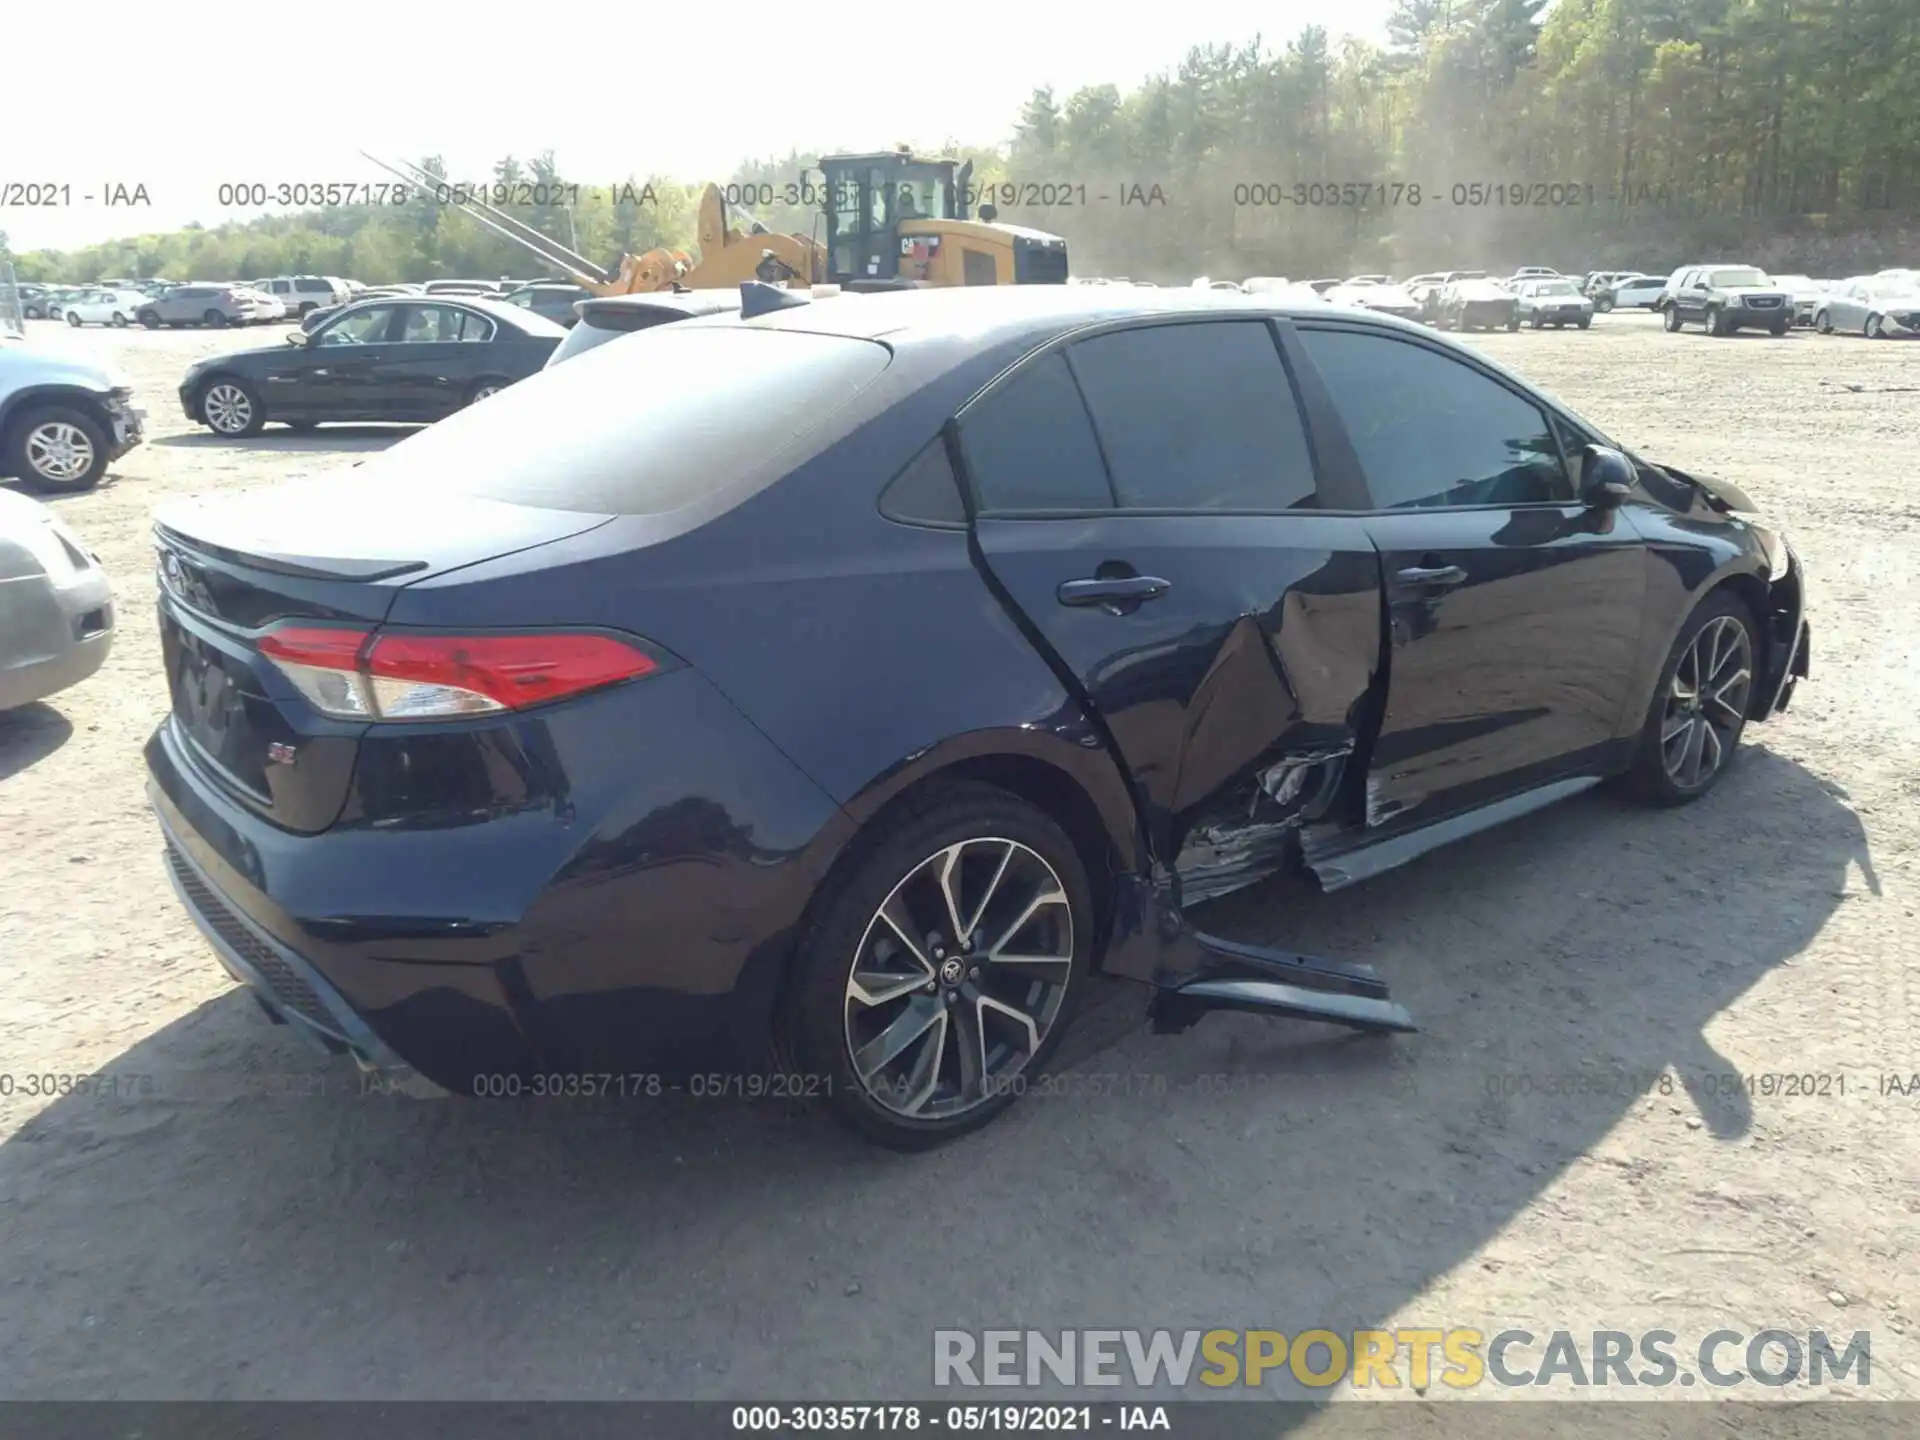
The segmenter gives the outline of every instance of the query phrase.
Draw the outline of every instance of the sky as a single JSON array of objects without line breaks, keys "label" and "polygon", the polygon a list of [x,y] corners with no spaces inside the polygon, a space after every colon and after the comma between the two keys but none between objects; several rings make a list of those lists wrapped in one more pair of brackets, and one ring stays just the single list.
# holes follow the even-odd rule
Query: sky
[{"label": "sky", "polygon": [[[321,8],[206,3],[166,14],[118,0],[91,6],[83,23],[43,0],[26,0],[4,27],[12,59],[87,50],[82,86],[69,65],[9,62],[0,75],[0,222],[15,253],[252,217],[261,211],[221,204],[221,185],[391,182],[357,152],[399,157],[445,155],[452,180],[486,180],[496,159],[553,149],[565,180],[600,185],[657,172],[688,182],[724,179],[741,160],[803,149],[852,150],[1005,141],[1029,92],[1049,83],[1060,97],[1085,84],[1132,85],[1176,65],[1192,45],[1262,40],[1276,50],[1308,24],[1381,41],[1392,0],[1187,0],[1176,6],[1015,3],[1002,13],[976,1],[949,32],[910,33],[912,9],[890,6],[872,32],[804,39],[775,11],[758,44],[750,34],[716,35],[711,19],[677,6],[686,40],[675,40],[658,6],[593,5],[583,26],[527,7],[478,8],[421,0],[399,5],[340,0]],[[23,186],[67,187],[60,205],[18,205]],[[108,205],[114,187],[145,187],[147,205]]]}]

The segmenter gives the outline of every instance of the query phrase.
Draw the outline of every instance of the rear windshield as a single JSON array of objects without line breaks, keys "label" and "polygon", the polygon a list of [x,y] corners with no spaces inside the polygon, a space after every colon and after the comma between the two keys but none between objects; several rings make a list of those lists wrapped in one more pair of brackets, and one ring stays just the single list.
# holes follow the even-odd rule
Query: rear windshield
[{"label": "rear windshield", "polygon": [[886,370],[892,353],[878,342],[803,332],[672,323],[547,369],[410,437],[368,463],[368,468],[389,468],[394,483],[422,485],[507,503],[596,514],[661,515],[682,508],[762,473],[789,452],[798,455],[810,435]]}]

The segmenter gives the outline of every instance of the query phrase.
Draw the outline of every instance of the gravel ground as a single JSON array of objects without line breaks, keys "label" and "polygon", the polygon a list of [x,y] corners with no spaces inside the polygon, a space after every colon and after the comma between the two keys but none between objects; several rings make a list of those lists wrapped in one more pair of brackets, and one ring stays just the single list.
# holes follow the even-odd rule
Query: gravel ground
[{"label": "gravel ground", "polygon": [[[978,1138],[922,1158],[869,1153],[814,1116],[711,1102],[499,1104],[363,1096],[351,1072],[308,1053],[228,982],[171,898],[143,795],[141,745],[167,704],[154,625],[148,515],[161,498],[336,469],[397,433],[370,428],[226,443],[185,425],[173,389],[189,360],[277,334],[35,331],[126,367],[149,409],[150,437],[96,493],[55,502],[117,579],[121,634],[105,672],[50,703],[0,718],[0,1070],[0,1231],[0,1395],[57,1398],[884,1398],[930,1394],[933,1328],[1438,1326],[1677,1332],[1681,1354],[1713,1329],[1872,1332],[1872,1398],[1920,1398],[1919,1097],[1883,1093],[1882,1075],[1920,1072],[1915,855],[1920,852],[1919,346],[1808,336],[1666,337],[1648,317],[1610,315],[1588,332],[1499,334],[1474,341],[1652,454],[1738,481],[1791,530],[1813,577],[1814,672],[1788,717],[1752,729],[1739,766],[1702,805],[1659,814],[1585,796],[1330,898],[1279,883],[1220,902],[1215,929],[1376,962],[1424,1030],[1387,1041],[1258,1017],[1214,1016],[1179,1039],[1144,1034],[1130,992],[1096,1011],[1055,1094],[1032,1097]],[[30,1099],[25,1075],[117,1076],[117,1094]],[[1789,1096],[1771,1076],[1829,1077]],[[1741,1398],[1805,1396],[1744,1385]]]}]

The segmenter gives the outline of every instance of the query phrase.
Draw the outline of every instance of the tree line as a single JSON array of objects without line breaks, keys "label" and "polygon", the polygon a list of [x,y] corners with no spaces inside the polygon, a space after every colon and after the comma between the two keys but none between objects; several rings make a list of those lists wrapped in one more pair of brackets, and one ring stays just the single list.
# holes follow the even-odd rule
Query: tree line
[{"label": "tree line", "polygon": [[[1275,50],[1256,40],[1192,49],[1175,68],[1135,86],[1033,91],[1003,147],[950,144],[944,152],[975,161],[974,183],[1006,219],[1067,236],[1077,271],[1179,281],[1197,275],[1318,274],[1525,263],[1661,268],[1716,255],[1829,274],[1911,262],[1920,245],[1920,9],[1915,0],[1557,0],[1399,0],[1386,45],[1333,39],[1311,26]],[[456,208],[422,192],[401,205],[341,207],[14,257],[21,279],[84,281],[109,276],[220,278],[315,272],[382,281],[537,273],[545,267]],[[570,201],[502,208],[603,265],[657,245],[690,248],[699,187],[656,174],[611,187],[568,186],[553,153],[496,164],[493,179]],[[798,151],[742,164],[726,183],[775,203],[754,210],[772,229],[815,233],[818,222],[796,182],[817,157]],[[444,178],[444,162],[428,156],[422,167]]]}]

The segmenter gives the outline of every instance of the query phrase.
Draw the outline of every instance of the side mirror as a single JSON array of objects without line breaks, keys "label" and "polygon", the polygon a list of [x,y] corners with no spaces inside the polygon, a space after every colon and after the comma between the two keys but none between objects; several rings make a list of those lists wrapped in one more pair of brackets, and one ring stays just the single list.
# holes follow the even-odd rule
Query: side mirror
[{"label": "side mirror", "polygon": [[295,347],[307,345],[309,338],[308,333],[300,330],[289,331],[285,336],[286,343]]},{"label": "side mirror", "polygon": [[1604,446],[1591,445],[1587,447],[1582,467],[1581,501],[1593,509],[1604,510],[1616,508],[1631,496],[1636,477],[1633,465],[1621,452]]}]

